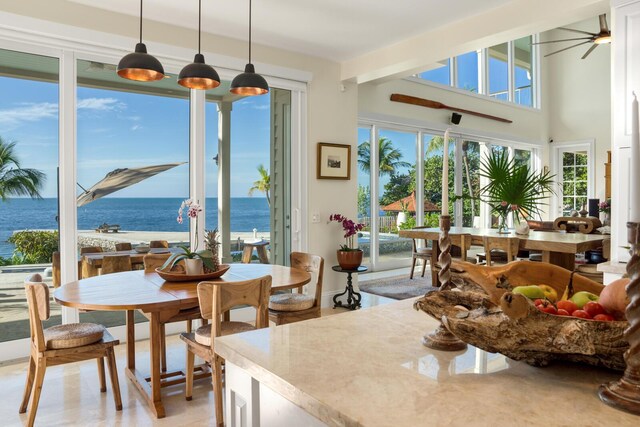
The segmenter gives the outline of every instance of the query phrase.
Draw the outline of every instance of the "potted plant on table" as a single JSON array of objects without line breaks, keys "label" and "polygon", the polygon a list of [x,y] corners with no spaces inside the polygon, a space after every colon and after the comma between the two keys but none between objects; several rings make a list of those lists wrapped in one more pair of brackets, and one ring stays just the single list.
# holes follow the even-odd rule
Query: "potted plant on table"
[{"label": "potted plant on table", "polygon": [[341,245],[337,253],[338,262],[341,268],[345,270],[353,270],[358,268],[361,264],[363,255],[363,251],[358,248],[354,248],[354,236],[363,229],[364,225],[365,224],[357,223],[339,214],[331,214],[329,220],[331,222],[333,221],[341,223],[344,232],[345,244]]},{"label": "potted plant on table", "polygon": [[518,222],[522,219],[540,216],[542,202],[550,193],[554,193],[553,186],[555,176],[546,171],[533,172],[528,162],[521,164],[514,158],[509,159],[506,151],[497,152],[493,151],[491,156],[481,162],[480,176],[487,178],[489,183],[480,190],[480,199],[489,204],[493,212],[499,216],[499,233],[509,233],[507,224],[509,213],[513,214]]},{"label": "potted plant on table", "polygon": [[[198,275],[203,273],[205,268],[210,272],[214,272],[218,270],[218,263],[216,258],[215,262],[213,253],[209,248],[201,251],[197,251],[198,242],[196,237],[196,244],[192,251],[188,245],[178,245],[182,252],[172,254],[160,269],[165,270],[169,270],[177,263],[184,260],[186,275]],[[202,211],[201,205],[189,199],[183,201],[178,211],[177,223],[183,224],[183,214],[185,209],[187,209],[187,216],[191,221],[195,220],[195,234],[197,237],[198,223],[198,216]],[[214,241],[217,232],[214,230]]]},{"label": "potted plant on table", "polygon": [[604,214],[603,225],[605,226],[609,226],[610,224],[611,203],[611,199],[607,199],[606,201],[600,202],[598,206],[599,208],[599,212],[601,212]]}]

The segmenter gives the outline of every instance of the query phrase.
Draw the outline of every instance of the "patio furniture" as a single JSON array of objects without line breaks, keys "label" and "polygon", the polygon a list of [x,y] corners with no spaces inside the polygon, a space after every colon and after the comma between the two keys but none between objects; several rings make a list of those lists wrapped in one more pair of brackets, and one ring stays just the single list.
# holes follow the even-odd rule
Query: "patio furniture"
[{"label": "patio furniture", "polygon": [[[142,271],[132,271],[92,277],[68,283],[55,290],[54,297],[59,304],[69,307],[104,311],[127,310],[126,374],[142,394],[156,418],[165,418],[165,409],[162,401],[161,388],[184,382],[183,369],[173,372],[161,373],[160,365],[161,351],[161,323],[171,321],[172,316],[179,315],[181,308],[198,306],[197,282],[166,282],[155,273],[146,274]],[[220,278],[214,281],[222,283],[244,281],[254,279],[268,275],[272,276],[272,292],[297,288],[309,282],[311,278],[310,274],[304,271],[279,265],[251,264],[231,264],[230,269]],[[144,374],[136,369],[134,310],[140,310],[149,318],[150,338],[150,375]]]},{"label": "patio furniture", "polygon": [[[216,425],[224,426],[223,418],[222,389],[222,364],[224,360],[214,352],[215,341],[217,337],[268,327],[268,303],[272,280],[271,276],[266,276],[246,281],[225,283],[217,282],[200,282],[197,287],[199,306],[202,317],[212,322],[199,328],[193,333],[183,333],[179,336],[187,345],[186,379],[185,396],[186,400],[192,400],[194,363],[195,355],[209,363],[213,369],[213,390],[215,402],[215,409]],[[223,315],[235,307],[248,305],[256,309],[255,324],[235,321],[223,321]]]},{"label": "patio furniture", "polygon": [[260,263],[269,264],[266,248],[270,242],[262,240],[255,242],[250,242],[244,241],[244,245],[242,257],[242,263],[251,263],[251,260],[254,248],[256,249]]},{"label": "patio furniture", "polygon": [[149,253],[143,256],[144,270],[145,273],[151,273],[155,272],[156,268],[160,268],[166,261],[171,255],[171,253],[161,253],[159,254]]},{"label": "patio furniture", "polygon": [[131,258],[127,255],[110,255],[104,257],[102,263],[101,274],[109,274],[126,271],[131,271],[132,269]]},{"label": "patio furniture", "polygon": [[103,224],[97,227],[95,231],[99,233],[105,233],[112,232],[117,233],[120,229],[120,225],[116,224],[111,225],[104,223]]},{"label": "patio furniture", "polygon": [[290,255],[290,265],[294,268],[306,271],[316,278],[315,295],[304,295],[302,285],[297,289],[297,293],[284,293],[271,296],[269,302],[269,319],[278,325],[319,317],[321,316],[321,300],[323,280],[324,259],[317,255],[298,252],[292,252]]},{"label": "patio furniture", "polygon": [[432,249],[427,247],[427,240],[423,239],[424,243],[424,247],[418,248],[416,241],[420,239],[413,238],[412,241],[412,264],[410,274],[410,279],[413,279],[414,271],[416,264],[417,260],[419,259],[423,261],[423,264],[421,277],[424,277],[428,261],[432,259]]},{"label": "patio furniture", "polygon": [[118,251],[128,251],[133,250],[132,245],[130,242],[122,242],[120,243],[116,243],[115,246],[115,250]]},{"label": "patio furniture", "polygon": [[153,249],[154,248],[169,248],[169,246],[168,241],[164,240],[153,240],[149,242],[149,247]]},{"label": "patio furniture", "polygon": [[114,346],[120,343],[101,325],[90,323],[80,323],[57,325],[43,330],[42,321],[50,318],[49,289],[39,274],[33,274],[25,279],[25,289],[29,312],[31,349],[26,383],[23,397],[19,412],[24,414],[29,406],[28,426],[33,426],[42,389],[46,368],[50,366],[91,359],[96,359],[101,392],[106,392],[104,361],[106,357],[108,366],[115,406],[117,411],[122,410],[122,405],[114,351]]},{"label": "patio furniture", "polygon": [[[52,253],[52,283],[54,288],[61,286],[61,263],[60,252],[57,251]],[[78,279],[82,278],[81,273],[82,275],[82,262],[78,260]]]},{"label": "patio furniture", "polygon": [[494,262],[492,255],[496,253],[492,251],[499,251],[503,253],[505,258],[506,263],[512,262],[517,256],[519,245],[519,238],[515,237],[507,237],[483,236],[483,244],[485,252],[486,262],[486,266],[492,266]]},{"label": "patio furniture", "polygon": [[[81,277],[85,278],[97,276],[99,273],[99,268],[86,262],[84,257],[82,257],[81,264]],[[80,249],[80,255],[82,256],[86,254],[95,253],[102,253],[103,251],[102,247],[94,246],[89,247],[84,247]]]}]

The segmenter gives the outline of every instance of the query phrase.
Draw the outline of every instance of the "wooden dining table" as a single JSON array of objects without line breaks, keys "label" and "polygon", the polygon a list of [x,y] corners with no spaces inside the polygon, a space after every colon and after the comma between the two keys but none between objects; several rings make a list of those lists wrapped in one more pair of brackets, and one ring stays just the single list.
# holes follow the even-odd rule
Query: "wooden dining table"
[{"label": "wooden dining table", "polygon": [[[162,374],[160,365],[161,349],[161,323],[183,309],[198,306],[197,282],[168,282],[155,273],[144,273],[144,271],[129,271],[125,272],[97,276],[68,283],[55,290],[54,298],[60,305],[80,309],[104,311],[114,311],[121,310],[127,312],[127,360],[126,375],[142,393],[157,418],[165,418],[165,410],[161,397],[161,387],[176,384],[177,380],[165,381],[169,374]],[[304,270],[271,264],[231,264],[229,270],[220,278],[211,281],[232,282],[248,280],[268,275],[272,275],[272,292],[296,288],[310,282],[311,278],[310,274]],[[136,309],[148,314],[150,333],[150,375],[147,379],[135,366],[135,347],[134,314]]]},{"label": "wooden dining table", "polygon": [[[570,270],[575,270],[575,254],[601,247],[605,236],[601,234],[570,233],[555,231],[530,231],[528,235],[504,234],[499,233],[497,229],[484,229],[468,227],[451,227],[449,234],[454,235],[468,234],[471,238],[471,245],[483,246],[483,237],[505,238],[514,237],[519,238],[519,248],[523,250],[533,250],[542,252],[542,261],[560,266]],[[399,237],[431,240],[433,249],[431,256],[432,284],[437,287],[437,276],[435,272],[439,251],[438,241],[441,232],[439,228],[414,228],[399,231]]]}]

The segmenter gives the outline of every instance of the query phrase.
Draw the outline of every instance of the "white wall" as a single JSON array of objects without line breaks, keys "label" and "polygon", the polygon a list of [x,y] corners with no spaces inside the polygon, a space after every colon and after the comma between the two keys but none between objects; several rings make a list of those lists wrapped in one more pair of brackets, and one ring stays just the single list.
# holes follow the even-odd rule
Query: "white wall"
[{"label": "white wall", "polygon": [[[603,200],[605,188],[604,173],[604,164],[607,159],[607,150],[611,150],[611,45],[602,45],[595,49],[586,59],[582,60],[582,56],[591,45],[590,44],[571,49],[546,58],[541,58],[544,75],[544,82],[542,86],[543,108],[548,126],[548,139],[553,139],[555,143],[569,141],[595,139],[595,197]],[[541,41],[580,37],[580,34],[559,30],[541,33]],[[565,26],[571,28],[594,32],[599,28],[598,19],[595,17],[588,20]],[[541,56],[579,42],[579,41],[542,45]]]}]

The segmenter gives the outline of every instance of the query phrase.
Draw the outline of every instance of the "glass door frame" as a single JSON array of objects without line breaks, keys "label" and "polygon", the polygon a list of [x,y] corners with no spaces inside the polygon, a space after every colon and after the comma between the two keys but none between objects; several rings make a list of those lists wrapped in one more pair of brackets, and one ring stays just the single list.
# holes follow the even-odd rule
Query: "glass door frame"
[{"label": "glass door frame", "polygon": [[585,139],[572,141],[554,142],[552,148],[550,155],[552,169],[552,173],[556,175],[559,186],[555,195],[551,195],[550,212],[550,218],[554,218],[562,216],[562,200],[563,194],[561,185],[562,181],[563,165],[562,153],[568,151],[587,151],[587,199],[595,197],[595,139]]}]

